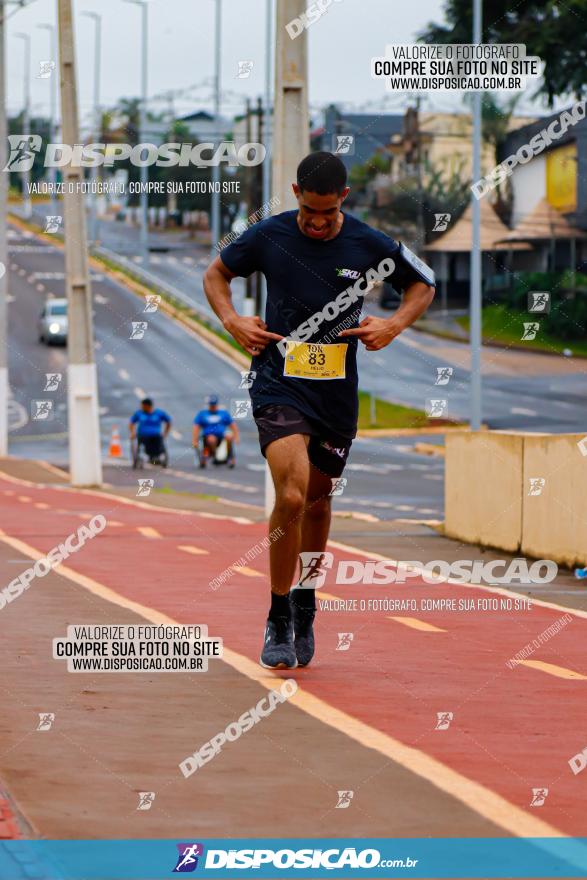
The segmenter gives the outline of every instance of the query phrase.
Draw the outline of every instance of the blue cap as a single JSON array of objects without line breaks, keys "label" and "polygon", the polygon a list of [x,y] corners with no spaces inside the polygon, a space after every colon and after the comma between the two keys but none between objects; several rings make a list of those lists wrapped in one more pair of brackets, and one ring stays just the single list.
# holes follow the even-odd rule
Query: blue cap
[{"label": "blue cap", "polygon": [[207,397],[207,401],[208,405],[217,405],[219,401],[219,397],[216,395],[211,395]]}]

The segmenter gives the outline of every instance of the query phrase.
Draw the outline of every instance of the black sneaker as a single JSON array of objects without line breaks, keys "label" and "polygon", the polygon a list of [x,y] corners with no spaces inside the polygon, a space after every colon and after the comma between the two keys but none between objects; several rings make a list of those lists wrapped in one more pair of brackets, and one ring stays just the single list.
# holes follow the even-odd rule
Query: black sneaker
[{"label": "black sneaker", "polygon": [[315,609],[302,607],[296,603],[294,597],[295,591],[292,591],[290,598],[290,604],[292,615],[295,643],[295,650],[299,666],[307,666],[313,658],[315,649],[315,644],[313,626],[315,615]]},{"label": "black sneaker", "polygon": [[264,668],[277,669],[283,668],[292,669],[297,667],[298,663],[294,646],[293,627],[290,619],[286,617],[280,617],[275,619],[268,619],[265,630],[263,647],[260,659],[260,663]]}]

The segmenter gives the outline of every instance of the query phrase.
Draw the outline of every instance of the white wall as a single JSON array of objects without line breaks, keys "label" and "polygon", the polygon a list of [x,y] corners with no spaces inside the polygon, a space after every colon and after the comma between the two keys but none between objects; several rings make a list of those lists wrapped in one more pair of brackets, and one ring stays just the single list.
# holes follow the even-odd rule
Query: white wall
[{"label": "white wall", "polygon": [[514,199],[513,210],[513,226],[515,227],[527,214],[531,212],[546,195],[546,178],[545,155],[543,154],[534,158],[527,163],[516,166],[511,179]]}]

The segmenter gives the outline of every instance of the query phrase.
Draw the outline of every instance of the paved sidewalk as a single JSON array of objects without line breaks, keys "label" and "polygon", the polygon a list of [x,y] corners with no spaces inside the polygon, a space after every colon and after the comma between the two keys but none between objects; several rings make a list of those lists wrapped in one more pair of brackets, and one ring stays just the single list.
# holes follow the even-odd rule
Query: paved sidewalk
[{"label": "paved sidewalk", "polygon": [[[124,497],[120,491],[70,490],[61,474],[34,462],[0,462],[0,562],[6,583],[100,512],[108,520],[104,531],[0,611],[2,688],[5,710],[0,719],[0,779],[35,835],[53,838],[176,837],[197,832],[203,836],[363,837],[368,836],[484,836],[582,834],[584,812],[581,781],[570,772],[568,760],[583,748],[586,612],[579,612],[525,664],[509,668],[506,662],[564,614],[564,609],[537,603],[522,612],[507,608],[507,594],[473,587],[442,585],[339,585],[330,571],[320,593],[316,662],[306,670],[273,674],[257,665],[267,600],[267,554],[261,551],[245,567],[236,563],[266,535],[265,523],[249,510],[184,496]],[[210,634],[224,640],[224,660],[211,662],[208,673],[68,674],[63,661],[52,660],[52,638],[64,635],[68,624],[116,624],[144,622],[207,623]],[[331,551],[335,561],[361,562],[374,552],[394,558],[449,558],[448,547],[459,557],[464,549],[421,527],[336,519]],[[177,765],[290,676],[298,682],[297,694],[186,780]],[[464,610],[374,610],[381,599],[424,602],[436,599],[463,603]],[[541,809],[530,808],[533,788],[549,787],[549,797]],[[151,810],[137,810],[140,791],[156,792]],[[56,715],[49,730],[37,730],[41,712]],[[353,791],[350,808],[337,808],[340,791]],[[337,600],[355,601],[354,609],[334,610]],[[228,575],[218,590],[209,586],[223,571]],[[453,713],[446,727],[439,726],[439,713]]]}]

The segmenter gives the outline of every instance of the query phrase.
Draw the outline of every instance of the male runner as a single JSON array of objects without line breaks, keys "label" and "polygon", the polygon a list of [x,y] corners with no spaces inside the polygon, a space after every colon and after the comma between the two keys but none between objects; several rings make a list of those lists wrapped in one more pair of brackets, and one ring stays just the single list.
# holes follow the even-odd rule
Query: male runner
[{"label": "male runner", "polygon": [[[315,592],[308,588],[291,589],[300,550],[319,558],[326,546],[330,526],[332,479],[341,477],[358,424],[358,384],[356,353],[359,339],[370,352],[385,347],[424,312],[434,296],[434,276],[430,269],[396,241],[340,210],[348,191],[345,166],[336,155],[319,151],[304,158],[297,169],[297,183],[292,185],[300,209],[282,213],[253,225],[216,257],[205,274],[204,287],[208,300],[226,329],[253,358],[251,368],[257,373],[250,392],[262,452],[268,460],[277,497],[269,526],[270,531],[280,528],[284,535],[270,547],[271,604],[260,662],[265,668],[293,668],[309,664],[314,652]],[[232,304],[230,282],[236,276],[248,276],[257,270],[263,272],[267,281],[266,319],[239,316]],[[402,304],[389,319],[369,316],[360,321],[361,305],[369,283],[382,273],[404,292]]]}]

